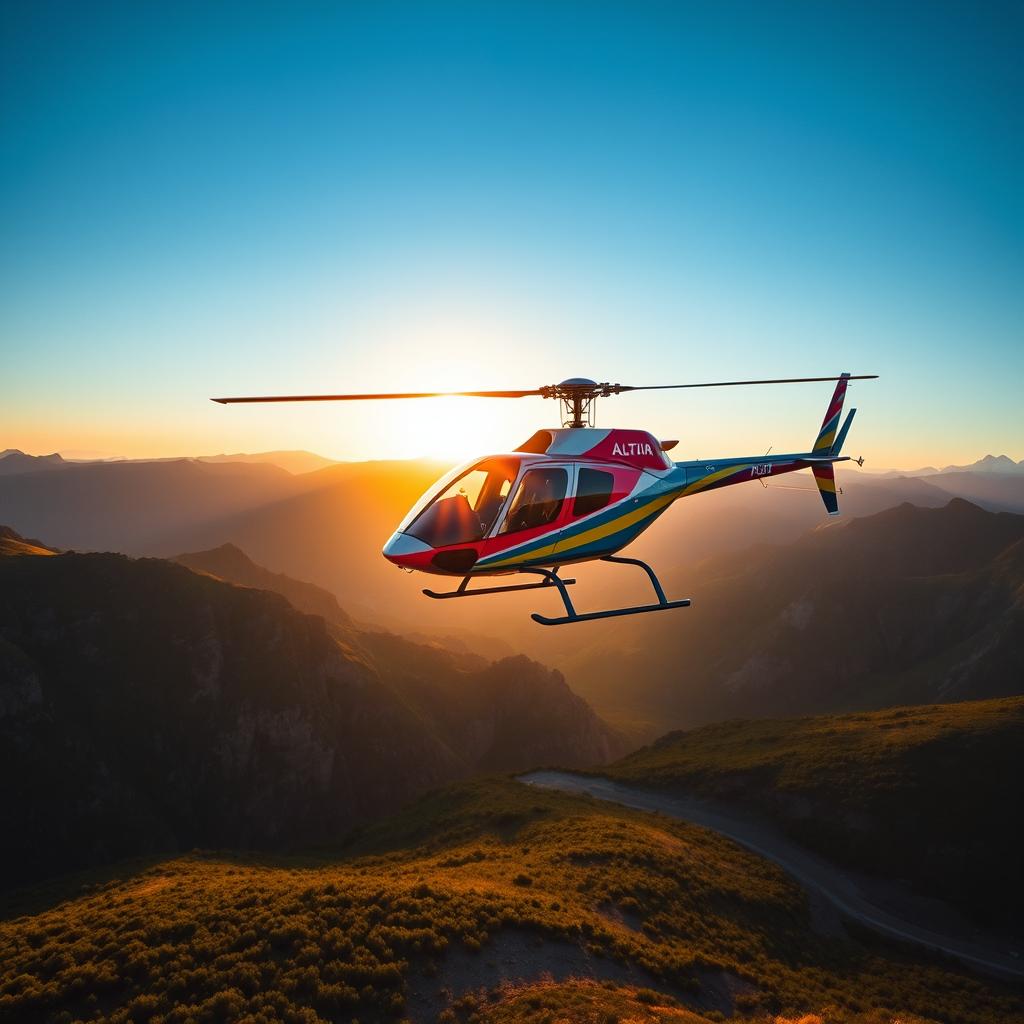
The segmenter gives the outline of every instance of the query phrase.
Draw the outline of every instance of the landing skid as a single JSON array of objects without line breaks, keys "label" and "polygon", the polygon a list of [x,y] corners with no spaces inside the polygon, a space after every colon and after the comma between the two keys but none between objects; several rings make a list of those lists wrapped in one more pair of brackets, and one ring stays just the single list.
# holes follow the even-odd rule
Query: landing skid
[{"label": "landing skid", "polygon": [[550,626],[659,611],[690,606],[690,599],[668,601],[656,575],[648,564],[640,560],[609,555],[600,559],[613,563],[635,565],[645,570],[658,599],[657,603],[613,609],[595,612],[577,613],[565,587],[576,583],[576,579],[562,579],[558,574],[558,567],[547,569],[538,567],[524,568],[517,571],[543,576],[542,580],[536,583],[491,587],[468,590],[470,576],[465,577],[455,591],[439,593],[426,589],[422,592],[427,596],[436,599],[446,599],[518,591],[557,588],[566,610],[565,616],[549,617],[532,612],[532,619],[540,624]]},{"label": "landing skid", "polygon": [[567,579],[563,580],[555,576],[557,569],[553,572],[541,569],[524,569],[518,571],[541,573],[547,576],[553,576],[556,582],[549,579],[536,583],[479,588],[472,590],[467,589],[471,576],[465,577],[455,591],[440,593],[427,589],[423,589],[423,594],[434,599],[448,599],[527,590],[544,589],[549,589],[553,586],[566,586],[576,584],[576,579]]}]

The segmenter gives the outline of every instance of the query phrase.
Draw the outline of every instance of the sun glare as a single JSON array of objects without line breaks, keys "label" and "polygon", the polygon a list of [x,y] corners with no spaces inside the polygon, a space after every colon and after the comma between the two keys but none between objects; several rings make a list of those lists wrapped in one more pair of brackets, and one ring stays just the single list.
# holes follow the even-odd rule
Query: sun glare
[{"label": "sun glare", "polygon": [[[394,453],[394,457],[432,457],[456,462],[467,460],[477,455],[507,451],[524,441],[529,431],[516,425],[526,411],[502,410],[503,401],[450,397],[389,403],[386,416],[381,418],[378,442],[381,450]],[[542,408],[534,408],[536,415],[542,412]]]}]

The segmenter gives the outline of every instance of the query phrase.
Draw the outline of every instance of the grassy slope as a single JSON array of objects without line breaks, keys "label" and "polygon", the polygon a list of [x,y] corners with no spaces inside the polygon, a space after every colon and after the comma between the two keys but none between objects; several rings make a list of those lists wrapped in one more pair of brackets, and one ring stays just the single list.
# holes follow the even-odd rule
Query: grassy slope
[{"label": "grassy slope", "polygon": [[1024,737],[1024,698],[1015,698],[891,709],[877,712],[780,720],[732,721],[669,735],[601,772],[625,782],[671,788],[746,804],[776,818],[802,841],[841,861],[920,881],[926,889],[984,917],[1008,920],[1024,908],[1019,884],[1020,854],[1009,820],[1024,803],[1024,774],[1021,762]]},{"label": "grassy slope", "polygon": [[20,897],[0,925],[0,1020],[267,1020],[402,1020],[409,991],[445,985],[449,959],[461,955],[477,963],[486,989],[490,949],[513,929],[534,936],[535,943],[567,941],[585,948],[595,964],[625,962],[645,972],[657,994],[632,984],[543,983],[467,996],[441,1017],[450,1020],[533,1021],[700,1020],[677,1010],[680,1005],[701,1006],[712,978],[731,978],[736,1012],[759,1021],[813,1010],[829,1020],[888,1021],[897,1012],[937,1021],[1023,1020],[1019,998],[1000,987],[904,954],[813,934],[803,894],[777,868],[717,836],[682,823],[493,779],[440,790],[404,814],[360,833],[341,851],[303,860],[255,860],[206,853],[124,869],[89,885],[76,878]]}]

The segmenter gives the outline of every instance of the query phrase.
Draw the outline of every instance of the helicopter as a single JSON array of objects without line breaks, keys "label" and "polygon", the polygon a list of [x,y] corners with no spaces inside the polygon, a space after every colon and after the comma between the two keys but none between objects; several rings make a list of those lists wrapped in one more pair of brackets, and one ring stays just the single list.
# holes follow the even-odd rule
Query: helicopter
[{"label": "helicopter", "polygon": [[[689,607],[690,598],[669,600],[653,568],[642,560],[618,555],[678,499],[716,489],[806,469],[811,470],[828,516],[839,515],[834,465],[852,459],[841,454],[856,408],[840,422],[849,381],[875,379],[879,376],[843,374],[839,376],[632,386],[575,378],[531,390],[299,395],[213,398],[219,404],[283,402],[415,399],[454,396],[511,399],[539,397],[560,401],[563,427],[539,430],[513,451],[478,458],[459,466],[438,480],[415,504],[383,547],[383,557],[401,569],[462,578],[454,591],[422,590],[431,599],[448,600],[528,590],[557,590],[566,614],[552,617],[533,612],[534,622],[551,626]],[[809,452],[673,462],[667,454],[679,442],[661,439],[643,430],[594,427],[596,400],[635,391],[828,382],[837,382],[821,426]],[[639,567],[646,572],[656,599],[655,603],[578,613],[567,590],[577,580],[559,575],[562,566],[594,560]],[[473,579],[516,574],[541,577],[534,582],[470,587]]]}]

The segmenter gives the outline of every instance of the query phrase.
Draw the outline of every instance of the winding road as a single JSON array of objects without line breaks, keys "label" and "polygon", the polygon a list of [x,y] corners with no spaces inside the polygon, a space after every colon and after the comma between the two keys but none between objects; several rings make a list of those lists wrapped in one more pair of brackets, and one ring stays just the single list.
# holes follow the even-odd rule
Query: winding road
[{"label": "winding road", "polygon": [[779,865],[807,890],[813,904],[822,900],[846,919],[891,939],[919,946],[956,959],[972,969],[1013,981],[1024,981],[1024,946],[1018,942],[978,941],[977,932],[969,938],[955,932],[968,930],[966,926],[939,930],[930,920],[927,926],[882,907],[872,897],[871,886],[787,839],[768,824],[746,818],[733,807],[726,808],[692,798],[635,788],[604,778],[553,771],[536,771],[517,777],[526,784],[580,794],[642,810],[659,813],[713,830]]}]

